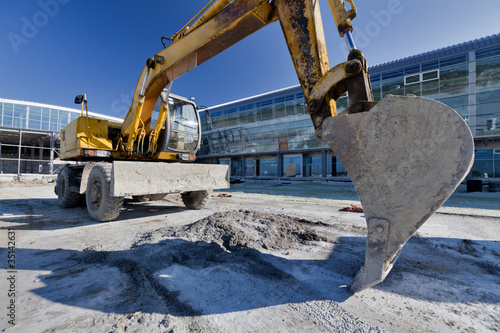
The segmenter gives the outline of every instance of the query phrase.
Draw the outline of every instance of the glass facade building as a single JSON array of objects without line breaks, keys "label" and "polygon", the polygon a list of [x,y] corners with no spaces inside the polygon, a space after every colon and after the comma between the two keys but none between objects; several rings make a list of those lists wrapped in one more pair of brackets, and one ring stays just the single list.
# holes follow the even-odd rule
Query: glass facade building
[{"label": "glass facade building", "polygon": [[[54,160],[58,158],[59,146],[59,130],[81,115],[81,110],[30,102],[0,98],[0,173],[51,173],[54,169]],[[121,119],[90,112],[88,113],[94,117],[111,120],[122,121]]]},{"label": "glass facade building", "polygon": [[[0,127],[44,131],[57,132],[69,123],[77,118],[81,115],[81,110],[62,107],[51,105],[0,98]],[[98,118],[119,121],[123,119],[121,119],[95,113],[89,112],[89,115]]]},{"label": "glass facade building", "polygon": [[[268,93],[212,107],[201,113],[203,131],[202,146],[197,158],[210,163],[231,164],[231,177],[347,177],[345,170],[340,162],[326,145],[315,137],[314,129],[306,109],[304,97],[298,85]],[[455,109],[465,120],[473,133],[476,147],[476,157],[471,176],[482,178],[500,178],[500,34],[370,67],[369,72],[375,100],[379,100],[388,94],[399,95],[411,94],[437,100]],[[349,106],[348,97],[343,95],[337,102],[337,108],[339,113]]]}]

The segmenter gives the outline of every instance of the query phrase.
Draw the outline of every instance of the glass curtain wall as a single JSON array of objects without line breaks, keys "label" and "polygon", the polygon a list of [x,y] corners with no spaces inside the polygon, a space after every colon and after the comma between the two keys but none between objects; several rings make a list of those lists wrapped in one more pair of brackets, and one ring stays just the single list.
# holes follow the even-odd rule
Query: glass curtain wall
[{"label": "glass curtain wall", "polygon": [[467,61],[467,54],[427,62],[417,65],[407,66],[407,67],[374,75],[371,77],[372,87],[374,94],[374,99],[377,101],[389,94],[396,95],[406,95],[411,94],[437,100],[453,108],[467,121],[469,116],[469,102],[468,98],[469,90],[469,65]]},{"label": "glass curtain wall", "polygon": [[58,132],[62,128],[75,119],[79,117],[79,113],[67,111],[54,108],[48,108],[37,106],[23,104],[0,102],[0,126],[27,129],[53,131]]},{"label": "glass curtain wall", "polygon": [[[325,162],[317,153],[310,153],[308,149],[327,148],[325,144],[317,139],[309,116],[306,111],[305,100],[298,86],[284,91],[271,93],[213,109],[206,118],[202,112],[203,142],[199,155],[203,156],[231,154],[257,154],[275,155],[271,158],[250,157],[246,161],[245,170],[247,176],[269,176],[278,173],[282,175],[310,177],[322,176],[322,163],[326,162],[326,176],[347,176],[344,167],[336,157],[328,155]],[[414,59],[407,59],[379,67],[373,67],[370,79],[375,100],[378,101],[388,94],[405,95],[411,94],[437,100],[455,109],[471,127],[474,136],[488,141],[497,140],[500,133],[500,45],[473,50],[461,46],[454,49],[445,56],[430,61],[436,54],[423,57],[426,61],[409,65]],[[486,149],[477,151],[472,175],[476,177],[499,177],[500,169],[500,150]],[[339,113],[349,106],[348,99],[345,94],[336,102]],[[4,114],[8,121],[13,121],[12,106],[3,106],[11,111]],[[278,153],[282,156],[279,173],[276,169]],[[453,52],[462,52],[455,55],[448,55]]]},{"label": "glass curtain wall", "polygon": [[[309,115],[306,110],[305,101],[302,93],[294,93],[281,97],[258,101],[234,108],[212,111],[201,115],[202,120],[203,144],[198,154],[201,156],[226,154],[274,152],[279,150],[279,138],[287,138],[288,150],[293,150],[326,147],[324,143],[317,139]],[[339,113],[347,107],[347,97],[342,97],[338,102]]]},{"label": "glass curtain wall", "polygon": [[[476,60],[476,136],[483,136],[500,135],[500,56],[485,58]],[[481,58],[482,54],[478,52],[477,57]]]}]

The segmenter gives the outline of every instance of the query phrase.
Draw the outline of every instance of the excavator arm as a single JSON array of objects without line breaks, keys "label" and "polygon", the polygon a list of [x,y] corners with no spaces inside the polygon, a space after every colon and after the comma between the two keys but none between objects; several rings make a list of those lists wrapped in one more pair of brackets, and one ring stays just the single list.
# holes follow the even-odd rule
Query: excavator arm
[{"label": "excavator arm", "polygon": [[[359,96],[358,91],[365,92],[369,101],[373,101],[364,59],[362,53],[356,50],[347,62],[336,66],[330,70],[319,6],[317,1],[304,1],[276,0],[271,2],[264,0],[219,0],[210,2],[210,6],[191,27],[185,26],[170,39],[173,43],[148,60],[135,88],[132,104],[121,128],[122,135],[126,137],[126,152],[132,152],[141,132],[148,131],[153,109],[161,92],[169,83],[263,27],[279,19],[307,104],[315,129],[320,129],[324,119],[336,115],[335,101],[347,91],[346,80],[355,77],[365,85],[357,86],[351,85],[350,96]],[[339,26],[346,26],[351,23],[342,1],[338,0],[329,0],[338,7],[334,11]],[[351,99],[351,104],[358,103],[357,97]],[[329,97],[323,104],[327,92]],[[322,138],[319,131],[317,137]]]},{"label": "excavator arm", "polygon": [[131,107],[124,121],[121,129],[122,135],[126,137],[126,151],[131,152],[142,128],[146,128],[145,124],[149,124],[154,107],[160,94],[169,83],[251,34],[277,19],[274,6],[266,0],[249,0],[225,1],[217,0],[207,11],[196,26],[190,29],[181,31],[173,37],[173,43],[148,60],[143,70],[136,86]]},{"label": "excavator arm", "polygon": [[[352,0],[346,0],[352,9],[347,10],[343,0],[329,0],[330,8],[335,19],[340,36],[346,38],[350,51],[347,61],[330,69],[318,1],[314,0],[212,0],[191,26],[186,25],[170,39],[172,43],[147,61],[136,87],[132,104],[121,129],[126,154],[131,155],[137,142],[143,140],[149,131],[153,109],[163,89],[177,78],[261,28],[275,21],[279,20],[301,86],[317,137],[329,145],[345,167],[355,186],[364,209],[368,227],[365,263],[350,289],[356,292],[383,281],[393,266],[402,247],[424,222],[442,205],[464,178],[472,166],[474,146],[470,130],[459,114],[445,105],[435,101],[414,96],[386,96],[379,103],[374,103],[365,58],[355,47],[351,35],[353,29],[351,22],[357,11]],[[348,91],[350,107],[337,116],[335,100]],[[155,141],[169,102],[164,102],[162,113],[150,138]]]}]

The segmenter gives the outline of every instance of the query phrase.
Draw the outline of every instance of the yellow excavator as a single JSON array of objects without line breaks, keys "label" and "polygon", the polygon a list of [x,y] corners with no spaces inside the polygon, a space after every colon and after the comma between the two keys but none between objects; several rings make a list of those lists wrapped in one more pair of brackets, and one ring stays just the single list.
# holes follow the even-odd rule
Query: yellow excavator
[{"label": "yellow excavator", "polygon": [[[442,103],[415,96],[385,96],[379,103],[374,103],[366,62],[362,52],[355,47],[352,36],[353,29],[351,20],[355,18],[357,10],[352,0],[328,0],[340,35],[345,38],[350,50],[347,61],[330,69],[318,0],[212,0],[190,21],[170,38],[162,37],[163,49],[147,61],[136,86],[131,107],[123,123],[92,118],[84,114],[85,95],[77,96],[75,103],[82,103],[82,116],[61,130],[61,159],[87,162],[82,164],[69,164],[59,169],[56,191],[60,207],[75,207],[84,196],[89,214],[99,222],[117,219],[125,196],[141,199],[156,199],[168,193],[180,193],[187,208],[203,208],[206,204],[210,190],[229,187],[228,166],[193,163],[201,138],[200,120],[194,102],[169,93],[174,80],[256,31],[273,22],[279,21],[301,86],[317,137],[329,145],[346,169],[358,193],[367,220],[367,240],[365,262],[351,287],[353,293],[382,282],[393,266],[402,247],[417,230],[449,197],[464,178],[472,166],[474,151],[472,134],[460,115]],[[337,116],[336,100],[347,91],[350,106]],[[154,109],[159,111],[156,122],[152,122]]]}]

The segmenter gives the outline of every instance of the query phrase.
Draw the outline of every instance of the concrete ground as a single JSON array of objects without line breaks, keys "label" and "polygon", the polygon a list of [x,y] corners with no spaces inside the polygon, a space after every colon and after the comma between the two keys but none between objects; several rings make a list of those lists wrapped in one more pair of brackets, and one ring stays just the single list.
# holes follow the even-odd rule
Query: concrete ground
[{"label": "concrete ground", "polygon": [[100,224],[89,218],[85,207],[60,209],[49,179],[0,181],[0,302],[5,310],[0,313],[0,330],[7,332],[379,332],[492,332],[500,330],[500,227],[500,193],[455,193],[406,245],[394,268],[383,283],[353,295],[347,290],[363,263],[366,227],[363,214],[338,211],[343,207],[360,203],[352,186],[344,184],[291,183],[255,183],[235,184],[229,190],[214,192],[210,209],[193,211],[184,209],[178,195],[170,195],[159,201],[138,204],[127,199],[118,220]]}]

